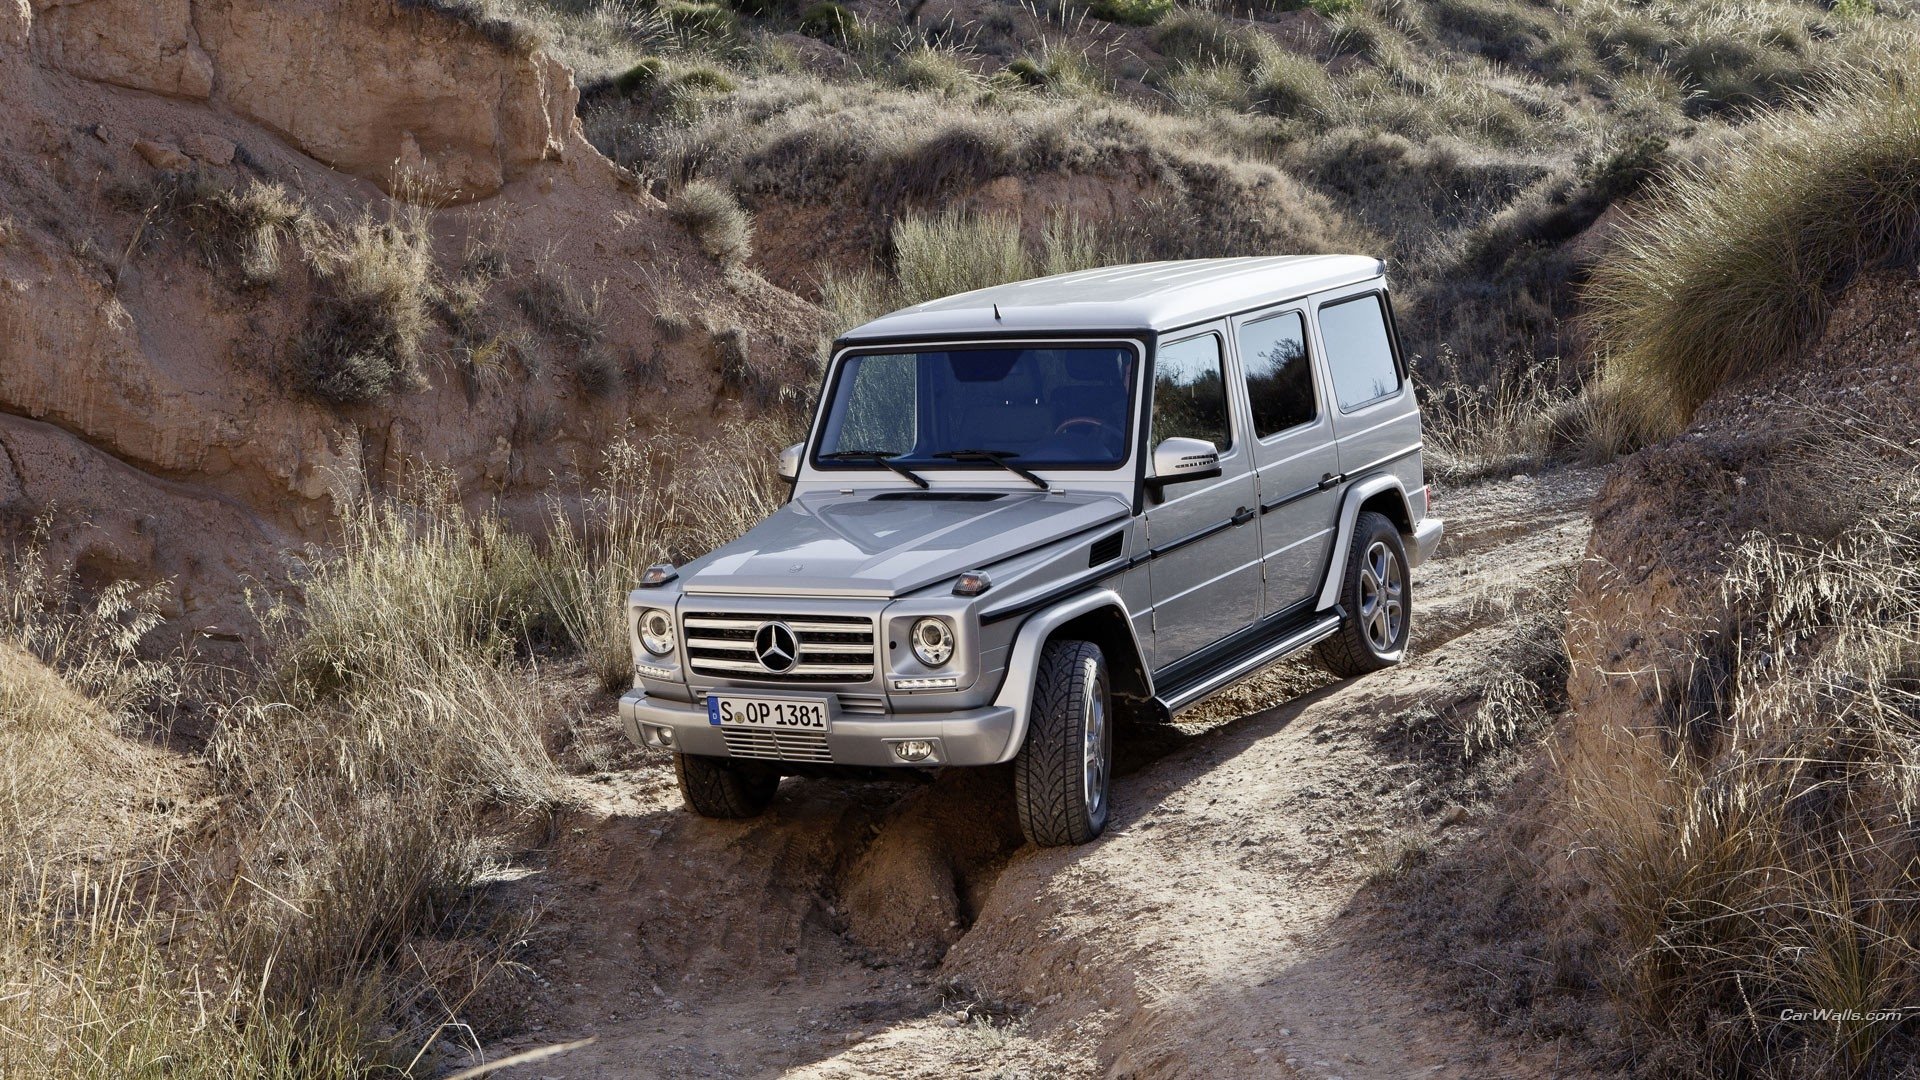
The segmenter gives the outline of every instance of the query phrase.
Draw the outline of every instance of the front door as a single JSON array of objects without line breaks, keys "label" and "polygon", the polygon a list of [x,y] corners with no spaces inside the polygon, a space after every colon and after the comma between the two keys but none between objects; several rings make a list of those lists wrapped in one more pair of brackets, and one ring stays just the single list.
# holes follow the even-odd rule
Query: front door
[{"label": "front door", "polygon": [[1236,318],[1234,339],[1247,388],[1251,430],[1250,450],[1259,479],[1265,616],[1287,610],[1315,593],[1322,583],[1337,522],[1340,493],[1337,485],[1339,460],[1331,417],[1311,357],[1304,309],[1297,307]]},{"label": "front door", "polygon": [[1229,376],[1221,330],[1210,331],[1162,345],[1156,354],[1149,448],[1172,436],[1213,441],[1220,453],[1220,477],[1167,486],[1159,503],[1150,495],[1146,510],[1148,541],[1154,555],[1149,565],[1153,603],[1154,668],[1161,669],[1256,621],[1262,604],[1255,476],[1251,456],[1238,438],[1229,404]]}]

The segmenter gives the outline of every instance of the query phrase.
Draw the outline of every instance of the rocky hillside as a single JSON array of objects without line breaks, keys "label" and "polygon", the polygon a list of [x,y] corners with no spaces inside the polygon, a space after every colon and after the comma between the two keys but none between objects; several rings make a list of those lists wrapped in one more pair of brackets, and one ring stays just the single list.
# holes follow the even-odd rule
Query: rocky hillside
[{"label": "rocky hillside", "polygon": [[453,18],[425,4],[354,0],[285,3],[38,1],[6,5],[0,55],[0,383],[0,513],[16,535],[44,517],[57,555],[92,581],[174,582],[170,613],[218,637],[234,633],[242,580],[283,578],[302,543],[324,540],[343,498],[392,486],[420,467],[440,469],[471,499],[499,498],[523,517],[542,515],[544,492],[596,461],[607,439],[633,422],[648,430],[756,412],[778,393],[779,375],[812,353],[817,316],[809,304],[707,254],[657,199],[627,180],[582,137],[571,74],[505,25]]}]

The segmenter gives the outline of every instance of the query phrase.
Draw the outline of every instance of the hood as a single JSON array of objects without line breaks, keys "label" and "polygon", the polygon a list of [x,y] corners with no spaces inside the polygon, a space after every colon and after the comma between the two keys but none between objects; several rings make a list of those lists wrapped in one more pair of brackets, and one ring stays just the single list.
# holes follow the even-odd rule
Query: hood
[{"label": "hood", "polygon": [[981,568],[1127,515],[1127,505],[1112,496],[1044,493],[908,493],[889,491],[854,495],[807,496],[788,504],[738,539],[689,566],[683,576],[685,594],[790,594],[891,597],[906,594],[969,570]]}]

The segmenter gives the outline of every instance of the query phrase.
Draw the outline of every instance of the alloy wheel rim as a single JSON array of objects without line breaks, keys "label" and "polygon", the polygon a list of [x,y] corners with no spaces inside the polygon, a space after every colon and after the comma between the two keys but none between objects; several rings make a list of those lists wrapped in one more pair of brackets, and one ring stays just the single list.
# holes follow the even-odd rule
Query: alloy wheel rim
[{"label": "alloy wheel rim", "polygon": [[1362,566],[1360,580],[1360,617],[1369,645],[1376,654],[1386,654],[1395,650],[1400,640],[1405,614],[1405,574],[1398,557],[1384,541],[1375,541],[1367,550]]},{"label": "alloy wheel rim", "polygon": [[1083,791],[1089,820],[1097,820],[1104,808],[1107,792],[1108,757],[1107,746],[1109,735],[1104,702],[1098,691],[1098,667],[1090,660],[1084,665],[1083,676],[1086,688],[1083,712]]}]

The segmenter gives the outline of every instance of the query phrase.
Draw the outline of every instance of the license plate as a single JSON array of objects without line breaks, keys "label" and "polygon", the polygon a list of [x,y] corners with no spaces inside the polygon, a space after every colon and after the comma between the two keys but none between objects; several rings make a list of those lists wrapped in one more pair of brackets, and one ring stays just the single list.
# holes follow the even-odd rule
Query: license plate
[{"label": "license plate", "polygon": [[826,702],[821,700],[723,696],[715,694],[707,698],[709,721],[713,726],[801,730],[825,732],[830,730],[831,722]]}]

